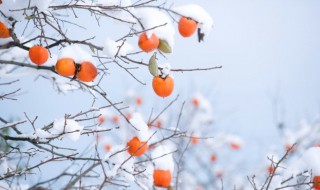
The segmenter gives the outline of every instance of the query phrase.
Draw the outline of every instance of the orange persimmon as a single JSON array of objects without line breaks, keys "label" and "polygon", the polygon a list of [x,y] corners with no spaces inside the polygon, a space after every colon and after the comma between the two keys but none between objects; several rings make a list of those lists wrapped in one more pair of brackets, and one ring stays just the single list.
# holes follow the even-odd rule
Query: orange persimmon
[{"label": "orange persimmon", "polygon": [[197,22],[190,18],[185,17],[181,17],[181,18],[178,24],[178,29],[180,34],[184,37],[189,37],[196,31],[197,27]]},{"label": "orange persimmon", "polygon": [[79,72],[76,75],[77,78],[81,81],[85,82],[89,82],[93,81],[96,77],[98,73],[97,69],[92,63],[88,61],[85,61],[81,63]]},{"label": "orange persimmon", "polygon": [[137,105],[141,105],[142,103],[142,98],[141,97],[137,97],[135,100],[135,104]]},{"label": "orange persimmon", "polygon": [[140,48],[144,51],[148,53],[149,52],[151,52],[157,49],[159,44],[159,40],[157,36],[153,33],[149,39],[146,33],[147,32],[144,32],[140,35],[139,39],[138,44]]},{"label": "orange persimmon", "polygon": [[231,143],[230,145],[231,149],[235,150],[239,150],[241,147],[239,144],[235,143]]},{"label": "orange persimmon", "polygon": [[154,76],[152,84],[154,92],[159,96],[161,97],[165,97],[169,96],[172,92],[174,88],[174,81],[172,77],[168,76],[166,78],[162,78],[159,76],[155,77]]},{"label": "orange persimmon", "polygon": [[45,48],[41,46],[36,45],[36,46],[31,47],[29,50],[29,57],[31,61],[37,65],[42,65],[48,60],[49,56],[49,51]]},{"label": "orange persimmon", "polygon": [[214,154],[213,153],[210,157],[210,159],[213,163],[214,162],[217,160],[217,156]]},{"label": "orange persimmon", "polygon": [[127,143],[128,149],[129,154],[133,156],[140,156],[144,154],[148,148],[148,144],[145,142],[140,141],[138,137],[134,136],[136,137],[134,137]]},{"label": "orange persimmon", "polygon": [[313,186],[315,190],[320,190],[320,176],[314,176],[313,181],[314,185],[313,183]]},{"label": "orange persimmon", "polygon": [[105,122],[106,120],[107,119],[103,116],[99,116],[98,119],[98,123],[101,124]]},{"label": "orange persimmon", "polygon": [[194,144],[198,144],[200,141],[200,139],[196,137],[191,137],[191,143]]},{"label": "orange persimmon", "polygon": [[112,150],[111,149],[111,145],[110,144],[106,144],[105,146],[105,150],[108,151]]},{"label": "orange persimmon", "polygon": [[267,170],[269,174],[273,174],[275,172],[275,168],[273,166],[269,166],[267,169]]},{"label": "orange persimmon", "polygon": [[10,33],[9,30],[4,23],[0,22],[0,38],[9,38],[10,37]]},{"label": "orange persimmon", "polygon": [[172,179],[171,172],[170,170],[163,170],[156,169],[153,173],[154,185],[158,187],[162,187],[165,188],[169,187]]},{"label": "orange persimmon", "polygon": [[192,102],[194,106],[194,107],[198,107],[199,105],[199,100],[197,98],[193,98],[192,101]]},{"label": "orange persimmon", "polygon": [[73,76],[75,74],[76,70],[76,65],[73,59],[71,58],[62,58],[58,60],[55,66],[55,69],[58,74],[64,76]]}]

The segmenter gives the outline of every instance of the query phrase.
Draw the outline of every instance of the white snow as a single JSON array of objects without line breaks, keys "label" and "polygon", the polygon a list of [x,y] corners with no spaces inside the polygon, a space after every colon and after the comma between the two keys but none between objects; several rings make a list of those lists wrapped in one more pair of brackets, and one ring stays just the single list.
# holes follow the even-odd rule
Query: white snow
[{"label": "white snow", "polygon": [[192,18],[194,20],[198,22],[198,27],[200,28],[201,32],[208,36],[213,26],[213,21],[212,17],[208,14],[208,12],[204,10],[201,6],[194,4],[188,4],[186,5],[185,5],[173,8],[173,10],[182,15],[186,17]]},{"label": "white snow", "polygon": [[170,74],[171,68],[171,64],[169,63],[159,63],[158,66],[160,68],[162,68],[161,73],[162,78],[164,78]]},{"label": "white snow", "polygon": [[76,63],[80,63],[84,61],[89,61],[94,64],[96,64],[95,63],[92,57],[87,51],[83,50],[80,46],[76,45],[69,45],[71,46],[64,47],[60,52],[59,59],[62,58],[72,58]]},{"label": "white snow", "polygon": [[244,143],[244,142],[240,137],[235,135],[230,134],[226,136],[226,140],[227,142],[236,144],[240,146],[241,147]]},{"label": "white snow", "polygon": [[[6,16],[11,17],[18,21],[19,21],[23,20],[25,16],[22,14],[25,12],[21,11],[10,11],[13,10],[22,9],[28,7],[29,1],[21,0],[4,0],[1,5],[0,7],[0,11],[2,11]],[[27,14],[32,13],[29,11],[27,11]]]},{"label": "white snow", "polygon": [[312,147],[305,151],[306,152],[302,155],[301,160],[303,162],[300,162],[305,164],[303,165],[305,165],[303,169],[313,170],[312,171],[313,175],[320,175],[320,166],[319,162],[320,158],[320,147]]},{"label": "white snow", "polygon": [[[11,11],[20,9],[27,8],[29,7],[29,1],[25,0],[4,0],[1,5],[0,8],[0,9],[5,15],[13,18],[18,21],[20,21],[24,19],[25,18],[24,11]],[[52,0],[31,0],[30,4],[30,8],[31,7],[35,6],[42,12],[47,11],[50,4]],[[30,15],[31,11],[32,10],[26,10],[27,15]]]},{"label": "white snow", "polygon": [[47,11],[50,4],[52,0],[33,0],[34,7],[35,6],[40,10],[38,11],[43,12]]},{"label": "white snow", "polygon": [[134,132],[140,141],[145,142],[151,137],[150,132],[149,134],[149,129],[143,118],[141,114],[137,112],[136,112],[132,114],[132,118],[129,120],[130,122],[137,130],[134,130]]},{"label": "white snow", "polygon": [[[134,167],[135,157],[132,157],[126,150],[125,152],[126,146],[124,145],[115,145],[117,146],[113,146],[110,151],[106,154],[105,159],[108,162],[109,166],[105,168],[107,169],[107,173],[108,177],[114,177],[117,175],[122,174],[122,176],[129,180],[133,180],[132,176],[124,174],[124,173],[128,172],[131,173],[134,171]],[[126,172],[122,171],[125,170]]]},{"label": "white snow", "polygon": [[7,173],[13,171],[13,170],[9,165],[6,159],[2,159],[1,161],[0,159],[0,164],[1,162],[0,167],[0,176],[3,176]]},{"label": "white snow", "polygon": [[124,7],[132,5],[132,4],[131,0],[99,0],[95,3],[98,5],[111,6],[120,6]]},{"label": "white snow", "polygon": [[155,166],[155,169],[166,170],[170,170],[172,174],[174,170],[174,162],[172,154],[173,151],[171,147],[164,145],[160,145],[154,149],[151,155],[152,158]]},{"label": "white snow", "polygon": [[[108,37],[105,41],[103,49],[103,52],[109,57],[115,59],[115,56],[118,52],[118,56],[124,56],[128,54],[128,53],[132,53],[134,49],[133,48],[128,42],[118,41],[119,42],[114,41],[109,38]],[[123,46],[122,44],[123,42]],[[120,51],[119,49],[120,47]]]},{"label": "white snow", "polygon": [[36,128],[35,135],[39,138],[45,139],[48,138],[53,137],[53,135],[49,133],[48,132],[43,130],[39,128],[37,130]]},{"label": "white snow", "polygon": [[[135,9],[138,17],[145,28],[146,30],[149,29],[156,27],[158,28],[153,29],[146,32],[148,37],[151,37],[152,33],[156,34],[156,36],[160,39],[166,40],[173,50],[174,42],[175,29],[170,18],[165,14],[156,9],[150,8],[138,8],[140,9]],[[159,27],[157,27],[164,24],[166,24],[166,25]]]},{"label": "white snow", "polygon": [[105,117],[103,118],[107,120],[111,120],[111,119],[113,115],[113,114],[110,110],[109,108],[104,108],[99,110],[99,114],[101,114],[101,117]]},{"label": "white snow", "polygon": [[53,128],[53,134],[60,134],[64,132],[68,133],[63,136],[65,136],[75,142],[76,141],[78,140],[81,134],[81,132],[83,128],[83,126],[80,126],[75,120],[71,119],[59,118],[54,121]]}]

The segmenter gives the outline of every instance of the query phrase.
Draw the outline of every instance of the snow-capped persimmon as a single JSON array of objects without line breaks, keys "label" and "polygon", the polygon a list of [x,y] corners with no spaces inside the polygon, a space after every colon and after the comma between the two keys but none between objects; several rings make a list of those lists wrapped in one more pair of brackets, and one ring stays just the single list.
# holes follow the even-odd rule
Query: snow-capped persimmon
[{"label": "snow-capped persimmon", "polygon": [[168,76],[166,78],[162,78],[159,76],[155,77],[154,76],[152,84],[154,92],[159,96],[162,97],[166,97],[170,95],[173,91],[174,87],[174,81],[172,77]]},{"label": "snow-capped persimmon", "polygon": [[314,176],[313,181],[314,185],[313,183],[313,186],[315,190],[320,190],[320,176]]},{"label": "snow-capped persimmon", "polygon": [[42,65],[48,60],[49,56],[49,51],[45,48],[41,46],[37,45],[32,47],[29,50],[29,57],[31,61],[37,65]]},{"label": "snow-capped persimmon", "polygon": [[154,185],[158,187],[162,187],[165,188],[169,187],[172,179],[171,172],[170,170],[163,170],[156,169],[153,173]]},{"label": "snow-capped persimmon", "polygon": [[4,23],[0,22],[0,38],[9,38],[10,37],[10,33],[9,30]]},{"label": "snow-capped persimmon", "polygon": [[146,52],[151,52],[157,49],[159,44],[159,40],[157,36],[153,33],[149,39],[146,33],[147,32],[144,32],[140,35],[139,39],[138,44],[140,48],[141,49]]},{"label": "snow-capped persimmon", "polygon": [[85,61],[81,63],[79,72],[76,75],[76,76],[80,81],[85,82],[89,82],[93,81],[96,77],[98,73],[97,69],[92,63],[88,61]]},{"label": "snow-capped persimmon", "polygon": [[181,17],[181,18],[178,24],[178,29],[180,34],[184,37],[189,37],[196,31],[197,27],[197,22],[190,18],[185,17]]},{"label": "snow-capped persimmon", "polygon": [[76,65],[73,59],[71,58],[62,58],[58,60],[55,66],[55,69],[58,74],[64,76],[71,76],[75,75],[76,69]]},{"label": "snow-capped persimmon", "polygon": [[128,149],[129,154],[133,156],[140,156],[144,154],[148,148],[148,144],[145,142],[140,141],[138,137],[134,136],[136,137],[134,137],[127,143]]}]

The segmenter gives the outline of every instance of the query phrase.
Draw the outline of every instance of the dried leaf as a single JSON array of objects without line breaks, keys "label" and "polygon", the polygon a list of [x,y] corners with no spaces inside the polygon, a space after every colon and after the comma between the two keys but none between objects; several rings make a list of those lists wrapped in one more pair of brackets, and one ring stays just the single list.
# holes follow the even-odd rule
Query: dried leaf
[{"label": "dried leaf", "polygon": [[149,70],[152,75],[156,77],[157,76],[159,76],[158,70],[158,66],[156,60],[156,53],[154,53],[149,60]]},{"label": "dried leaf", "polygon": [[34,17],[31,16],[26,16],[25,19],[30,20]]},{"label": "dried leaf", "polygon": [[89,45],[90,49],[94,54],[95,52],[94,47],[91,45]]},{"label": "dried leaf", "polygon": [[161,40],[158,41],[160,41],[158,47],[159,50],[165,53],[172,53],[172,49],[166,40],[159,39]]},{"label": "dried leaf", "polygon": [[173,190],[173,188],[174,187],[170,186],[166,189],[169,190]]}]

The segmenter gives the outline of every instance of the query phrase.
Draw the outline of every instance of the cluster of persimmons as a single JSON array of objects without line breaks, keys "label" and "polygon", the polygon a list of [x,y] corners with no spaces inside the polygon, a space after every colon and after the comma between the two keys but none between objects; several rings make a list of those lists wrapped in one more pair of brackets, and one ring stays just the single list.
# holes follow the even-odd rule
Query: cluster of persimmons
[{"label": "cluster of persimmons", "polygon": [[[67,58],[60,58],[57,62],[55,66],[55,69],[58,74],[62,76],[67,76],[65,77],[73,76],[79,80],[83,82],[90,82],[94,80],[98,74],[97,69],[92,63],[88,61],[84,61],[80,63],[75,63],[75,61],[71,58],[65,57]],[[34,46],[29,49],[29,57],[32,62],[37,65],[42,65],[48,60],[49,56],[49,52],[45,47],[38,45]]]},{"label": "cluster of persimmons", "polygon": [[[140,35],[138,44],[139,46],[143,51],[148,53],[153,51],[157,49],[165,53],[171,53],[171,49],[165,41],[158,38],[153,32],[149,39],[145,31]],[[172,77],[168,75],[163,78],[163,77],[159,75],[160,76],[154,76],[152,84],[154,92],[159,96],[162,97],[166,97],[170,95],[173,91],[174,85],[174,81]],[[182,37],[189,37],[193,35],[194,34],[196,30],[198,25],[196,21],[190,18],[185,17],[181,17],[178,24],[178,30]]]},{"label": "cluster of persimmons", "polygon": [[[55,65],[55,69],[58,74],[68,77],[73,76],[73,79],[77,79],[83,82],[89,82],[93,81],[96,77],[98,73],[97,69],[94,64],[88,61],[84,61],[81,63],[76,63],[73,59],[68,57],[64,57],[59,59]],[[157,49],[165,53],[171,53],[171,49],[166,41],[158,38],[153,32],[149,38],[145,31],[139,36],[138,46],[145,52],[151,52]],[[174,81],[172,77],[168,75],[163,78],[161,75],[158,75],[153,78],[152,86],[156,94],[161,97],[166,97],[170,95],[173,91],[174,87]],[[48,60],[49,56],[49,52],[44,46],[37,45],[30,48],[29,53],[30,60],[37,65],[42,65]],[[190,18],[185,17],[181,17],[178,24],[178,29],[181,36],[185,37],[189,37],[194,34],[196,30],[198,25],[196,21]],[[10,34],[9,29],[0,21],[0,38],[9,38]]]},{"label": "cluster of persimmons", "polygon": [[[84,61],[80,63],[76,63],[75,60],[69,57],[63,57],[59,58],[55,65],[55,70],[59,75],[67,77],[73,77],[73,79],[77,79],[83,82],[89,82],[93,81],[96,77],[98,73],[97,69],[94,64],[89,61]],[[145,52],[151,52],[157,49],[165,53],[171,53],[165,48],[160,48],[161,43],[167,43],[164,45],[168,45],[167,42],[159,40],[157,36],[153,33],[149,38],[145,31],[139,36],[138,46]],[[165,97],[169,96],[172,92],[174,87],[174,82],[173,78],[168,75],[163,78],[159,74],[158,76],[154,76],[152,85],[154,90],[157,95],[161,97]],[[29,57],[31,61],[35,64],[39,66],[44,64],[48,61],[50,53],[48,49],[40,45],[35,45],[29,49]],[[148,150],[148,146],[147,142],[140,141],[138,137],[134,136],[127,144],[127,150],[129,154],[136,157],[141,156]],[[162,187],[166,188],[170,186],[172,179],[172,175],[170,170],[165,170],[155,169],[153,175],[154,185],[158,187]],[[196,31],[197,27],[197,22],[190,18],[182,17],[179,22],[178,27],[179,33],[184,37],[190,37]],[[0,38],[10,38],[10,32],[8,28],[0,21]],[[107,148],[110,150],[110,146]]]},{"label": "cluster of persimmons", "polygon": [[[88,61],[84,61],[81,63],[75,63],[75,61],[71,58],[60,58],[57,62],[55,66],[55,69],[57,73],[63,76],[74,76],[74,80],[76,78],[81,81],[86,82],[90,82],[94,80],[98,74],[97,69],[92,63]],[[45,47],[38,45],[34,46],[29,49],[29,57],[32,62],[37,65],[42,65],[46,63],[49,57],[49,51]],[[10,33],[8,28],[1,22],[0,23],[0,38],[8,38],[10,37]]]}]

